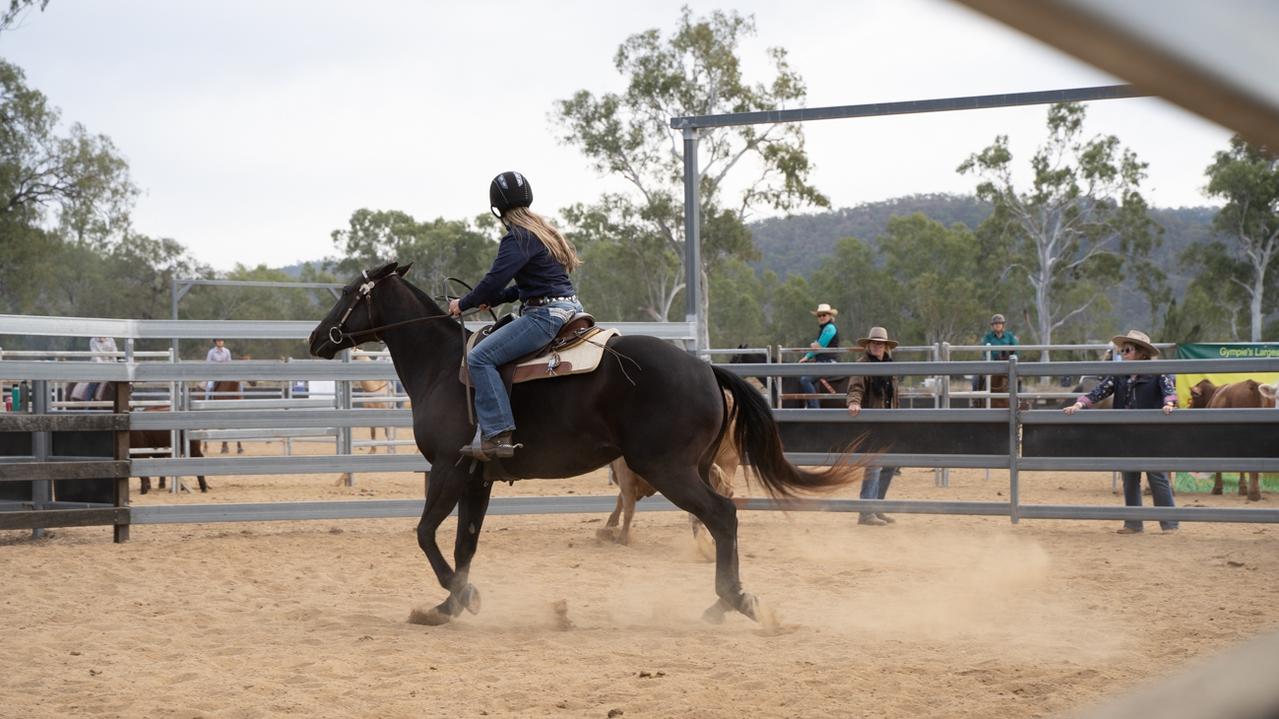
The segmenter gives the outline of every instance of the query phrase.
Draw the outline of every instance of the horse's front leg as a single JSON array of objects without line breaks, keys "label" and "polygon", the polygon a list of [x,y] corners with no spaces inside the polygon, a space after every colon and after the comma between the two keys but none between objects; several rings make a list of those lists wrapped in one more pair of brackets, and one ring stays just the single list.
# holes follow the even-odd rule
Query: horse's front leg
[{"label": "horse's front leg", "polygon": [[417,529],[419,546],[425,554],[441,586],[450,591],[450,596],[442,603],[428,610],[413,609],[408,621],[415,623],[434,625],[446,623],[460,612],[461,606],[456,599],[454,590],[455,572],[443,555],[436,540],[436,532],[439,526],[457,505],[470,476],[465,469],[446,464],[434,465],[431,479],[427,484],[425,508]]},{"label": "horse's front leg", "polygon": [[480,610],[480,596],[478,590],[469,581],[469,571],[489,504],[493,483],[484,480],[480,468],[475,476],[470,477],[464,486],[459,506],[454,558],[456,569],[450,588],[450,601],[474,614]]}]

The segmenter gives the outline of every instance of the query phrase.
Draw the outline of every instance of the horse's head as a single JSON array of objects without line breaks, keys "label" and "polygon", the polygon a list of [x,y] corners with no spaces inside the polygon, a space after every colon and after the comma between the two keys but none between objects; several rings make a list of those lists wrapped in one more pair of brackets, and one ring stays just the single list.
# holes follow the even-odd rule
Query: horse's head
[{"label": "horse's head", "polygon": [[365,271],[351,283],[344,287],[340,296],[323,320],[318,324],[309,337],[309,350],[312,355],[331,360],[338,351],[375,338],[369,330],[379,326],[381,322],[372,297],[374,290],[381,282],[404,275],[411,266],[391,262],[377,269]]},{"label": "horse's head", "polygon": [[[741,352],[731,355],[730,362],[734,364],[751,363],[764,363],[768,361],[767,353],[764,351],[757,351],[753,352]],[[749,346],[743,343],[738,345],[737,349],[744,350]]]}]

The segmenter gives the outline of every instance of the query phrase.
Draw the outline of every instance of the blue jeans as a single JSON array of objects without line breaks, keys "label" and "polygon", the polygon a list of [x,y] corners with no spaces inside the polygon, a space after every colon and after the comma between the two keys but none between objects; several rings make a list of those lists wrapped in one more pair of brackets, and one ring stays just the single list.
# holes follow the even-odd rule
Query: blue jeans
[{"label": "blue jeans", "polygon": [[[814,376],[801,376],[799,379],[799,385],[803,393],[810,394],[814,394],[818,392],[816,382],[821,378]],[[814,409],[819,408],[819,400],[810,399],[805,401],[805,408],[809,408]],[[823,363],[829,363],[837,361],[833,359],[815,359],[814,362]]]},{"label": "blue jeans", "polygon": [[[1146,471],[1146,476],[1151,489],[1153,501],[1156,506],[1174,507],[1175,503],[1167,473]],[[1141,472],[1121,472],[1126,506],[1142,506]],[[1125,520],[1125,527],[1136,530],[1143,530],[1143,522],[1135,520]],[[1161,529],[1176,529],[1180,523],[1176,521],[1160,521]]]},{"label": "blue jeans", "polygon": [[[859,499],[884,499],[895,471],[894,467],[872,467],[865,468],[860,490]],[[874,512],[862,512],[859,518],[863,520],[868,519],[873,516]]]},{"label": "blue jeans", "polygon": [[516,428],[508,396],[498,371],[499,366],[525,356],[548,344],[574,313],[584,311],[580,302],[557,302],[539,307],[525,307],[518,318],[504,326],[482,341],[468,353],[467,360],[471,381],[475,389],[475,404],[482,437],[487,439]]}]

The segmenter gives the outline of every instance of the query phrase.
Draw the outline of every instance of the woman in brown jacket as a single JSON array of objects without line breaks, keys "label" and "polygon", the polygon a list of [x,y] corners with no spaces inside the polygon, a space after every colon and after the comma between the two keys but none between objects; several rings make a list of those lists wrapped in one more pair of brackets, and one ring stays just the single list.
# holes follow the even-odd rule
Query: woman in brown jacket
[{"label": "woman in brown jacket", "polygon": [[[898,378],[894,376],[855,376],[850,378],[846,401],[850,415],[857,416],[863,407],[870,409],[894,409],[899,407],[898,394]],[[892,362],[891,352],[899,343],[889,339],[886,328],[873,326],[867,336],[857,342],[865,351],[857,362]],[[860,499],[884,499],[896,467],[865,467],[860,494]],[[895,522],[892,518],[881,512],[862,512],[859,517],[858,524],[881,526]]]}]

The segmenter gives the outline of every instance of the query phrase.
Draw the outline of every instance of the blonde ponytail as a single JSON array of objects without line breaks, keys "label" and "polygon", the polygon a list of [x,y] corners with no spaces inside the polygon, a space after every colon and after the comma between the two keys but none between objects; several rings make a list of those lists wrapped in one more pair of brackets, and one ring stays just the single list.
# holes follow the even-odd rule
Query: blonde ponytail
[{"label": "blonde ponytail", "polygon": [[544,218],[525,207],[514,207],[502,214],[502,220],[508,224],[522,227],[535,235],[545,245],[552,256],[570,272],[582,265],[582,261],[578,255],[573,244]]}]

